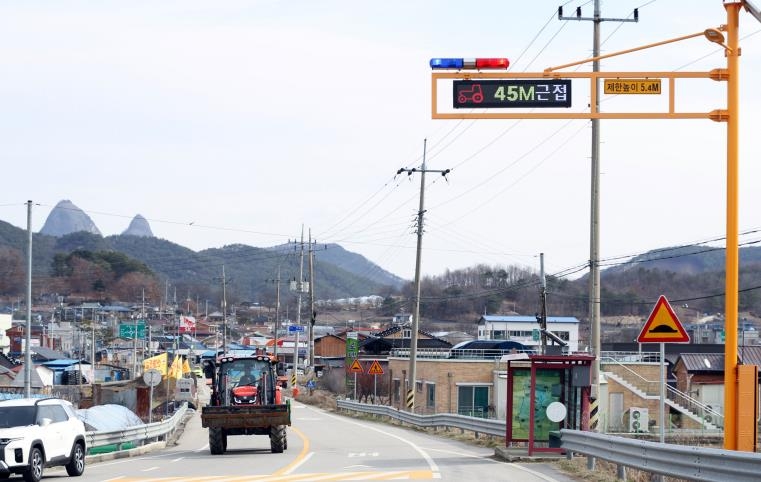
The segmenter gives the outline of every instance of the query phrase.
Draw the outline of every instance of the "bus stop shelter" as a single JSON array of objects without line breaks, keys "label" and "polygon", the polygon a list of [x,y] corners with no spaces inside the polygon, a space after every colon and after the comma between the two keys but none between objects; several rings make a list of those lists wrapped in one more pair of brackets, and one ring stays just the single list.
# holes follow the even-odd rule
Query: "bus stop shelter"
[{"label": "bus stop shelter", "polygon": [[559,430],[563,428],[579,430],[588,430],[591,381],[590,375],[592,362],[596,357],[589,355],[543,355],[514,354],[503,356],[502,361],[507,361],[506,442],[507,448],[527,444],[529,457],[537,452],[561,452],[559,436]]}]

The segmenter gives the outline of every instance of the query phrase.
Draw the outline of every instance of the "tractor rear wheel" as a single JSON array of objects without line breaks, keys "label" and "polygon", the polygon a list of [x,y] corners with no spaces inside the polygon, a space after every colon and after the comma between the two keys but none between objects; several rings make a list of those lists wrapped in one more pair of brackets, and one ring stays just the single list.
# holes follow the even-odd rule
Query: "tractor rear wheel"
[{"label": "tractor rear wheel", "polygon": [[222,428],[209,428],[209,441],[210,453],[213,455],[219,455],[224,453],[226,449],[226,436],[224,433]]},{"label": "tractor rear wheel", "polygon": [[287,441],[286,428],[283,424],[278,426],[272,426],[270,430],[270,439],[271,449],[272,453],[282,453],[287,447]]}]

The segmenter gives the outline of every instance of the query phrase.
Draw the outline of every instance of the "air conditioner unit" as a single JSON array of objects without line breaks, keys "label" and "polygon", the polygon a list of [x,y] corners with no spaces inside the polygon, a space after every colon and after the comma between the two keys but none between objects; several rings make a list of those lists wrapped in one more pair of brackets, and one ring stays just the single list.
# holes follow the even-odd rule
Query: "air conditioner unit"
[{"label": "air conditioner unit", "polygon": [[649,429],[649,419],[648,408],[631,407],[629,410],[629,432],[647,432]]},{"label": "air conditioner unit", "polygon": [[[707,410],[704,414],[704,420],[709,423],[716,425],[720,425],[720,417],[718,417],[713,413],[709,413]],[[723,414],[723,409],[722,405],[718,404],[711,404],[706,407],[712,411],[719,414]]]}]

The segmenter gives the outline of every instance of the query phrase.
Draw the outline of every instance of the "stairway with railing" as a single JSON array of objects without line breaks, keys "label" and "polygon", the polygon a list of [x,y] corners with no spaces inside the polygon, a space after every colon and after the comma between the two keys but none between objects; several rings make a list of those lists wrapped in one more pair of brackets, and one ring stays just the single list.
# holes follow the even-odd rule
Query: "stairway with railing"
[{"label": "stairway with railing", "polygon": [[[620,368],[615,371],[608,370],[604,372],[606,377],[613,380],[644,400],[658,400],[660,396],[660,381],[647,379],[626,365],[625,362],[637,361],[633,355],[622,361],[620,356],[605,356],[604,353],[601,357],[601,365],[610,365]],[[723,426],[723,415],[714,410],[709,406],[697,400],[667,384],[666,389],[666,396],[664,403],[693,421],[704,430],[717,430]],[[660,363],[659,355],[648,354],[648,362]]]}]

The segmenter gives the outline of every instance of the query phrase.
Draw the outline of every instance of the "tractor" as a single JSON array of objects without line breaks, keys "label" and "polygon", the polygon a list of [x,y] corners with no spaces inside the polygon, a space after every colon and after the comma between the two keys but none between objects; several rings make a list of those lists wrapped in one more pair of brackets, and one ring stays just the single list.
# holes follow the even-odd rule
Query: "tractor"
[{"label": "tractor", "polygon": [[208,428],[210,453],[214,455],[223,454],[227,448],[227,437],[231,435],[269,435],[272,453],[281,453],[287,449],[287,441],[286,426],[291,425],[290,403],[282,401],[281,388],[277,383],[277,359],[269,355],[247,355],[243,356],[225,355],[220,356],[214,361],[209,360],[204,363],[204,375],[211,380],[211,395],[210,404],[202,408],[201,416],[202,426]]}]

